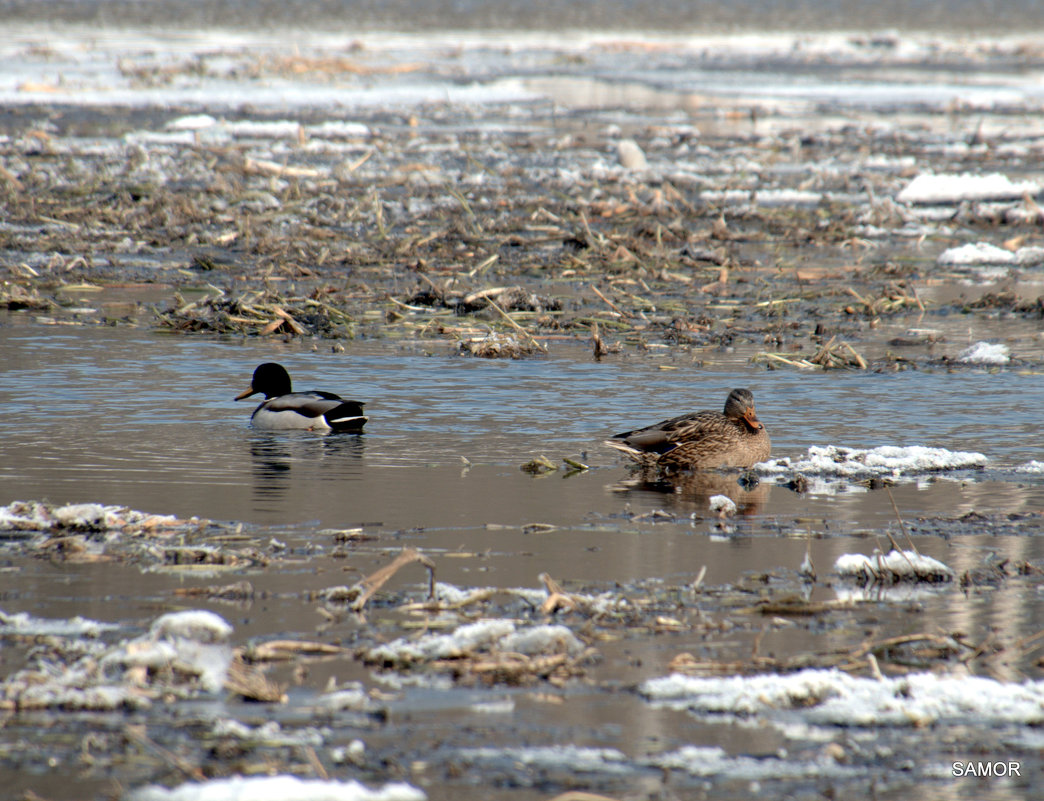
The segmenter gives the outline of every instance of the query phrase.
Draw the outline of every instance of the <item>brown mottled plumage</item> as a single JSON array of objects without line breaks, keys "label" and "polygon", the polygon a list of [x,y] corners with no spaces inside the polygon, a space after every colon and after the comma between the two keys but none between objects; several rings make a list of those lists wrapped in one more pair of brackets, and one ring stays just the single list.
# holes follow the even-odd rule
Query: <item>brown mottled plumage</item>
[{"label": "brown mottled plumage", "polygon": [[756,414],[752,393],[745,389],[734,389],[727,398],[723,412],[700,411],[673,418],[654,425],[616,435],[605,443],[623,452],[644,466],[677,469],[749,468],[754,464],[768,459],[771,449],[770,437]]}]

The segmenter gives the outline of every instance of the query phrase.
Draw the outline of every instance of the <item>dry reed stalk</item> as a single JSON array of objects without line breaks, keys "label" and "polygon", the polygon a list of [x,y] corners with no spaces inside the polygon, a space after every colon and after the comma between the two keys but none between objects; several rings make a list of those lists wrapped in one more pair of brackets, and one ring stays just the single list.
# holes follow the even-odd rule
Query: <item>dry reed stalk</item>
[{"label": "dry reed stalk", "polygon": [[418,562],[427,569],[429,577],[429,597],[434,598],[435,572],[435,563],[412,547],[403,550],[395,560],[386,566],[380,568],[358,582],[354,588],[360,590],[360,594],[353,602],[351,608],[355,611],[361,611],[373,595],[399,570],[406,565]]}]

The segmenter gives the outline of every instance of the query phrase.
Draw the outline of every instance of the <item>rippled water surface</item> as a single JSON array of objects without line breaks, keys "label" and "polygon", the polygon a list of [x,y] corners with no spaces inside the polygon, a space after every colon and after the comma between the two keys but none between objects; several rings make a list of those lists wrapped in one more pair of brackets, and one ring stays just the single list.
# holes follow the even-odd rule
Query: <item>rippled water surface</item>
[{"label": "rippled water surface", "polygon": [[[4,408],[1,466],[4,498],[47,498],[55,502],[99,501],[180,514],[271,525],[343,526],[376,521],[393,528],[522,524],[541,515],[578,522],[587,514],[610,516],[629,502],[645,509],[680,500],[648,493],[614,494],[611,486],[628,475],[615,453],[600,443],[613,433],[697,408],[718,408],[731,386],[750,386],[774,441],[774,456],[800,456],[812,445],[921,445],[984,453],[991,461],[988,477],[1039,457],[1044,414],[1039,376],[1012,371],[926,369],[891,375],[802,373],[764,370],[717,348],[705,354],[712,366],[695,367],[690,359],[628,357],[596,363],[582,346],[559,347],[550,359],[491,361],[452,356],[443,344],[430,356],[424,346],[356,343],[344,355],[242,342],[204,341],[103,327],[41,329],[6,325],[1,329]],[[371,419],[363,436],[266,433],[248,427],[253,400],[233,404],[230,399],[248,384],[254,366],[267,358],[284,361],[300,388],[322,388],[365,401]],[[990,509],[1013,510],[1010,497],[978,497],[977,486],[941,482],[910,491],[910,513],[950,512],[954,495]],[[584,459],[596,469],[574,478],[535,480],[519,471],[519,465],[540,454]],[[777,486],[756,507],[763,516],[794,514],[817,505]],[[874,493],[846,499],[874,518]],[[1025,489],[1014,507],[1040,503],[1038,491]]]}]

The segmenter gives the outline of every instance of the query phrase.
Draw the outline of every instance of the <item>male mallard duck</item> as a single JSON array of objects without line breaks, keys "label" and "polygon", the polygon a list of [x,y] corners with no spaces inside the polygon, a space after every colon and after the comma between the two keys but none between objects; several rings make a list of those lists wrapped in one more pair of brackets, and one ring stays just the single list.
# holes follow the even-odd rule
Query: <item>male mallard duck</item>
[{"label": "male mallard duck", "polygon": [[727,467],[747,468],[769,458],[771,447],[769,435],[756,415],[752,393],[746,389],[733,389],[725,403],[724,412],[700,411],[673,418],[651,426],[615,435],[606,444],[623,452],[645,467],[692,469],[709,469]]},{"label": "male mallard duck", "polygon": [[256,427],[271,430],[361,431],[368,418],[363,414],[363,403],[351,400],[346,400],[335,394],[320,391],[292,392],[291,378],[283,366],[276,363],[263,363],[253,373],[250,388],[236,396],[237,401],[262,392],[266,398],[253,412],[251,420]]}]

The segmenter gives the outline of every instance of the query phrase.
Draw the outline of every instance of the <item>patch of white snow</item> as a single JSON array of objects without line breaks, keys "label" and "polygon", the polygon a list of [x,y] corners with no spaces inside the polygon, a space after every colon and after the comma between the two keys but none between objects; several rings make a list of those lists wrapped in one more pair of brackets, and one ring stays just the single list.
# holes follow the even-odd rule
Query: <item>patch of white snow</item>
[{"label": "patch of white snow", "polygon": [[957,361],[963,363],[991,365],[997,365],[1008,364],[1011,360],[1009,347],[1003,344],[980,341],[965,349],[958,355]]},{"label": "patch of white snow", "polygon": [[981,175],[967,173],[957,174],[938,174],[924,173],[914,178],[897,196],[897,200],[904,203],[928,204],[935,203],[955,203],[966,200],[1017,200],[1028,194],[1034,196],[1041,192],[1041,185],[1032,181],[1013,182],[1007,176],[997,173]]}]

